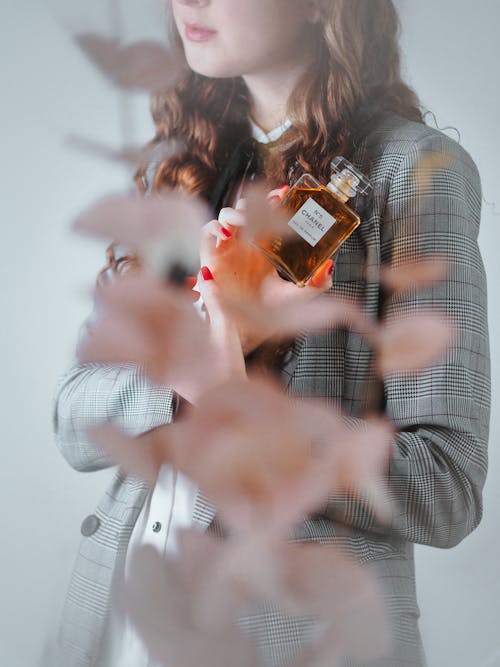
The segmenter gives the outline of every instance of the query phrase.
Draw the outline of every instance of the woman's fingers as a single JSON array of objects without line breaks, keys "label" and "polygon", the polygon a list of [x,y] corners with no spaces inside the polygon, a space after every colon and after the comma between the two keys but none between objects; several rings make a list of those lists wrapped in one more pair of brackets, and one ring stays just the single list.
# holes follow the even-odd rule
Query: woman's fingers
[{"label": "woman's fingers", "polygon": [[218,218],[219,223],[225,226],[230,225],[236,227],[241,227],[245,225],[245,217],[243,213],[244,205],[244,200],[239,200],[237,206],[240,205],[240,208],[232,208],[228,207],[221,209]]},{"label": "woman's fingers", "polygon": [[198,275],[197,287],[202,299],[211,322],[219,320],[223,317],[223,313],[219,296],[219,291],[215,283],[213,274],[207,266],[202,266]]},{"label": "woman's fingers", "polygon": [[293,282],[284,280],[275,272],[264,282],[262,292],[263,302],[268,306],[273,305],[280,306],[289,303],[297,303],[306,302],[314,299],[320,296],[324,292],[331,288],[334,262],[329,258],[320,267],[314,276],[304,288],[298,288]]},{"label": "woman's fingers", "polygon": [[278,304],[293,301],[297,302],[306,301],[316,297],[331,288],[334,263],[333,259],[328,259],[320,266],[318,270],[304,288],[298,288],[293,282],[284,280],[278,276],[276,272],[267,280],[264,286],[263,294],[267,294],[266,302],[271,303],[274,301]]},{"label": "woman's fingers", "polygon": [[198,275],[198,287],[206,308],[210,325],[210,337],[212,343],[218,351],[218,363],[222,379],[234,377],[246,377],[244,356],[237,328],[228,316],[221,302],[218,286],[210,269],[206,266],[202,266]]},{"label": "woman's fingers", "polygon": [[220,328],[225,329],[229,322],[226,315],[219,287],[210,268],[206,266],[202,266],[198,275],[198,288],[211,324],[213,328]]},{"label": "woman's fingers", "polygon": [[[213,220],[206,224],[202,229],[202,234],[205,239],[212,237],[216,239],[216,248],[222,241],[226,241],[236,235],[238,229],[232,230],[231,226],[236,228],[245,226],[246,222],[246,217],[244,212],[246,207],[246,202],[243,197],[236,202],[235,208],[227,207],[221,209],[217,220]],[[291,188],[285,185],[268,192],[268,202],[279,204]]]},{"label": "woman's fingers", "polygon": [[221,242],[231,239],[233,235],[232,232],[217,220],[213,220],[204,225],[201,230],[202,242],[215,239],[215,246],[218,247]]},{"label": "woman's fingers", "polygon": [[199,270],[204,281],[206,282],[214,280],[213,274],[212,273],[208,267],[204,266]]},{"label": "woman's fingers", "polygon": [[244,207],[244,200],[239,200],[237,204],[237,208],[233,208],[227,207],[222,209],[217,220],[213,220],[204,225],[201,232],[202,236],[202,242],[215,238],[216,242],[214,247],[219,247],[220,243],[228,240],[234,237],[238,229],[231,229],[231,227],[237,228],[245,225],[245,218],[242,211]]},{"label": "woman's fingers", "polygon": [[334,261],[332,259],[328,259],[322,264],[318,270],[311,279],[308,284],[306,289],[311,288],[318,290],[322,292],[327,290],[331,287],[332,283],[332,277],[334,265]]},{"label": "woman's fingers", "polygon": [[267,198],[269,203],[274,206],[278,206],[284,198],[288,193],[290,189],[289,185],[284,185],[280,187],[272,190],[268,193]]}]

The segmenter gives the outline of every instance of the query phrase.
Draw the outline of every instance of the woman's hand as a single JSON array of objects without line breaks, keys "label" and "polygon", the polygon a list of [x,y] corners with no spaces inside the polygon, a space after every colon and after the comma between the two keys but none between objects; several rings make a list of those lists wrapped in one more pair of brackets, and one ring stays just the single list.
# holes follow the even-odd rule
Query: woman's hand
[{"label": "woman's hand", "polygon": [[255,298],[259,295],[263,281],[273,273],[273,267],[260,251],[250,245],[242,233],[242,228],[245,224],[244,200],[240,200],[234,208],[226,208],[222,209],[217,220],[213,220],[205,225],[202,229],[201,237],[200,258],[201,266],[207,266],[211,271],[223,296],[235,298]]},{"label": "woman's hand", "polygon": [[168,382],[179,395],[190,403],[196,404],[201,396],[217,385],[233,380],[246,379],[245,361],[240,340],[236,326],[225,314],[221,301],[219,288],[210,270],[207,266],[202,266],[196,280],[196,284],[193,288],[199,292],[203,300],[207,316],[207,334],[206,347],[209,352],[209,367],[205,365],[201,372],[196,368],[192,368],[191,372],[187,372],[186,368],[180,368],[178,373],[169,377]]},{"label": "woman's hand", "polygon": [[218,383],[234,379],[246,378],[245,363],[240,340],[236,326],[226,315],[220,297],[220,290],[209,268],[203,265],[198,276],[198,289],[205,305],[209,327],[210,341],[218,358],[213,360],[217,370]]},{"label": "woman's hand", "polygon": [[[244,301],[253,300],[268,306],[279,306],[292,302],[300,303],[316,298],[330,288],[333,268],[333,259],[326,260],[305,288],[298,288],[294,283],[281,279],[272,264],[261,252],[250,245],[241,232],[241,228],[245,225],[245,200],[240,200],[235,208],[222,209],[217,220],[213,220],[203,227],[200,253],[202,264],[210,268],[218,284],[219,298]],[[246,330],[239,322],[238,331],[243,351],[246,355],[263,343],[266,338],[253,331]],[[277,206],[288,192],[288,185],[268,193],[268,200],[271,206]]]}]

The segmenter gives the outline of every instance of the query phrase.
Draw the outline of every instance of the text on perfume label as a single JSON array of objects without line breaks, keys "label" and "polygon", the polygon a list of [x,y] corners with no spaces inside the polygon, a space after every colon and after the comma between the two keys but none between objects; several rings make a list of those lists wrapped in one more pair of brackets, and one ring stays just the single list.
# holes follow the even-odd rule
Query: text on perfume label
[{"label": "text on perfume label", "polygon": [[291,228],[313,247],[314,247],[335,223],[336,219],[332,216],[321,206],[310,197],[295,214],[291,219],[288,224]]}]

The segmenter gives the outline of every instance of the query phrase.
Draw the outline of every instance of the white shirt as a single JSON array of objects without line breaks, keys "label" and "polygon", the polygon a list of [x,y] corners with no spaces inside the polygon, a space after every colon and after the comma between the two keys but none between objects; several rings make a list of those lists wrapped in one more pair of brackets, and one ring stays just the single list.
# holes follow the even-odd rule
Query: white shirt
[{"label": "white shirt", "polygon": [[250,118],[250,124],[253,138],[260,143],[265,144],[271,143],[279,139],[292,125],[291,120],[287,118],[280,124],[268,132],[267,133]]}]

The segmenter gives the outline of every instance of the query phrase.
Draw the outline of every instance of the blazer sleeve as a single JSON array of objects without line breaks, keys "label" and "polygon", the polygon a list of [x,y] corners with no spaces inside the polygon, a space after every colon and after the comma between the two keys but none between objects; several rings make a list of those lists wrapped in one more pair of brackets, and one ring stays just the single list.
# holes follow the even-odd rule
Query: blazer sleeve
[{"label": "blazer sleeve", "polygon": [[[57,446],[68,463],[78,471],[89,472],[115,465],[107,455],[93,443],[88,434],[89,427],[105,422],[110,422],[133,437],[138,436],[152,429],[173,421],[177,408],[178,396],[170,387],[152,384],[140,366],[131,363],[120,365],[96,363],[77,363],[60,378],[55,394],[53,420]],[[85,329],[92,325],[92,316],[83,328]]]},{"label": "blazer sleeve", "polygon": [[393,516],[390,525],[378,525],[368,508],[353,498],[333,498],[328,510],[342,523],[362,529],[396,534],[412,542],[443,547],[453,547],[476,527],[482,517],[482,491],[486,475],[490,401],[490,373],[485,272],[477,243],[481,210],[481,186],[476,166],[465,150],[441,133],[432,133],[411,144],[390,184],[381,231],[381,261],[395,267],[417,256],[444,256],[449,263],[449,274],[445,281],[421,292],[411,291],[390,296],[383,301],[382,318],[403,319],[422,307],[435,309],[448,315],[457,327],[452,345],[438,362],[416,374],[393,373],[384,378],[385,410],[398,430],[388,471],[388,479],[393,501]]}]

